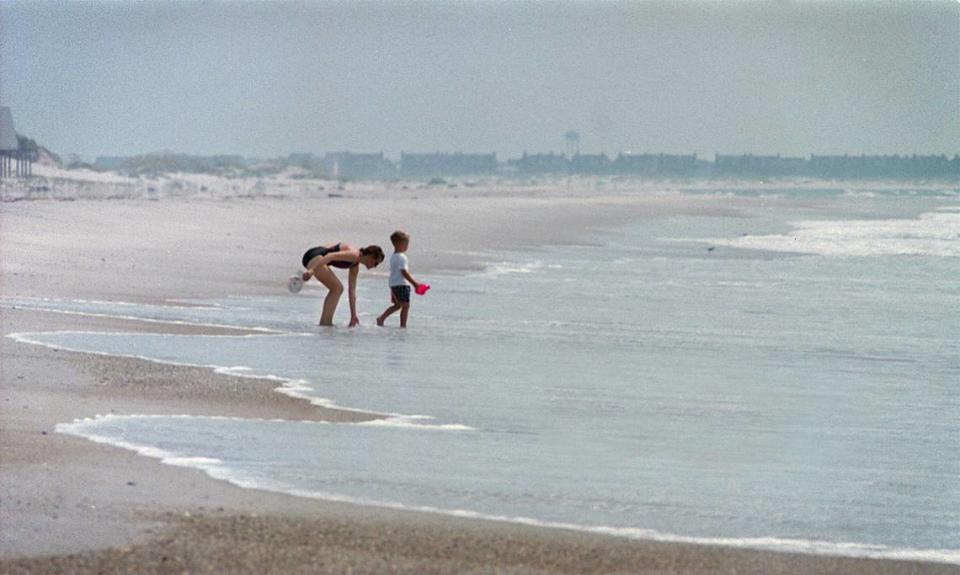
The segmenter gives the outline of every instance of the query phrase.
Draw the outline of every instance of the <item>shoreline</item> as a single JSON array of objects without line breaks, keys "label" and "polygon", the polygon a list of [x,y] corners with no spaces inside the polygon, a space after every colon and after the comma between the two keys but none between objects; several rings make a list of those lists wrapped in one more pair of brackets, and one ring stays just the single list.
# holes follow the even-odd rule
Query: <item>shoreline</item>
[{"label": "shoreline", "polygon": [[[670,573],[960,573],[959,565],[903,559],[876,559],[640,539],[513,522],[323,500],[239,487],[192,468],[178,467],[123,449],[60,433],[49,432],[41,437],[108,467],[104,471],[82,470],[83,484],[105,482],[104,493],[80,498],[108,526],[104,534],[83,522],[85,541],[62,541],[63,533],[46,533],[59,541],[60,549],[18,553],[0,549],[0,571],[12,573],[59,572],[93,573],[152,572],[222,572],[225,560],[234,572],[285,572],[277,565],[323,573],[354,572],[445,573],[502,565],[514,572],[598,573],[614,571]],[[197,382],[203,371],[212,379],[237,379],[213,373],[213,369],[175,366],[151,374],[156,363],[145,359],[120,359],[44,348],[37,358],[49,365],[46,355],[61,355],[58,361],[79,366],[88,386],[107,377],[126,376],[132,369],[149,379],[160,378],[174,385],[188,381]],[[243,409],[235,412],[221,402],[199,404],[195,397],[144,399],[138,391],[128,390],[135,399],[124,399],[110,410],[124,412],[124,406],[173,414],[184,409],[203,416],[207,405],[216,405],[224,416],[251,416]],[[40,312],[19,312],[13,322],[58,327]],[[258,542],[271,540],[283,550],[283,560]],[[281,396],[272,390],[276,382],[261,381],[262,393]],[[330,561],[319,568],[312,564],[317,555]],[[8,518],[3,527],[7,536],[15,522]],[[59,506],[52,512],[70,516],[71,512]],[[291,539],[277,543],[278,533],[284,533]],[[135,492],[151,492],[144,502]],[[97,320],[98,328],[109,328],[108,322]],[[27,463],[22,458],[9,462],[18,466]],[[150,385],[142,380],[124,386]],[[346,559],[340,556],[345,548],[351,550]],[[118,386],[108,384],[113,397]]]},{"label": "shoreline", "polygon": [[[213,554],[225,561],[234,552],[252,563],[236,564],[239,571],[270,571],[276,555],[259,548],[253,558],[239,544],[289,531],[300,546],[279,545],[303,561],[287,569],[307,569],[310,553],[297,555],[301,545],[312,551],[340,553],[351,544],[342,540],[326,547],[307,536],[315,530],[362,532],[371,549],[355,550],[316,571],[343,572],[345,564],[358,572],[451,572],[500,566],[522,572],[605,572],[612,571],[801,573],[805,572],[960,573],[960,565],[892,559],[867,559],[636,540],[559,529],[527,526],[315,500],[240,488],[192,469],[173,467],[128,451],[51,431],[55,425],[100,412],[217,415],[245,417],[317,418],[356,417],[356,412],[322,408],[275,392],[277,380],[218,374],[211,368],[165,365],[143,359],[97,356],[20,344],[6,336],[10,333],[64,329],[132,329],[162,333],[214,328],[79,316],[2,308],[3,405],[4,465],[0,502],[5,543],[0,544],[0,571],[125,571],[166,572],[175,565],[153,564],[176,543],[180,570],[215,571],[219,563],[207,563]],[[27,244],[28,252],[0,258],[5,278],[15,269],[18,278],[3,281],[1,295],[83,296],[141,301],[202,297],[233,288],[255,294],[274,292],[275,252],[231,255],[231,265],[265,270],[238,282],[235,276],[208,278],[201,289],[182,277],[163,278],[149,286],[121,284],[114,294],[104,286],[112,280],[97,263],[98,245],[84,246],[77,262],[69,264],[80,276],[52,286],[41,280],[47,265],[45,250],[69,244],[119,213],[143,214],[158,205],[131,206],[123,202],[102,214],[80,213],[86,219],[65,237],[40,237]],[[599,211],[586,229],[577,197],[559,203],[554,214],[540,215],[544,201],[503,200],[483,213],[499,221],[470,222],[474,209],[468,205],[456,212],[467,232],[449,250],[475,253],[490,226],[505,232],[487,245],[492,253],[508,246],[572,242],[566,228],[576,222],[588,231],[632,217],[658,217],[672,213],[702,213],[706,208],[737,216],[737,202],[693,198],[681,207],[659,198],[624,208],[625,201],[587,199]],[[456,273],[465,260],[437,253],[415,269],[424,273]],[[148,257],[157,256],[160,270],[175,272],[182,262],[148,246]],[[56,216],[60,205],[88,207],[83,201],[27,210],[26,218]],[[423,245],[450,238],[450,231],[425,225]],[[228,219],[233,209],[207,205],[198,208],[197,221],[211,214]],[[391,223],[371,219],[354,228],[369,235],[373,227],[391,228]],[[18,234],[32,227],[18,218],[11,231],[18,247],[26,245]],[[179,243],[188,244],[205,235],[205,226],[196,226]],[[246,213],[257,213],[257,208],[284,202],[259,199],[244,207]],[[411,563],[392,570],[391,558],[412,556]],[[427,210],[432,218],[441,215],[454,200]],[[137,257],[136,245],[117,251],[118,257]],[[295,211],[289,208],[269,220],[274,226]],[[467,559],[489,547],[482,561],[471,563]],[[543,227],[545,219],[552,228],[527,230],[520,222]],[[563,556],[568,563],[555,563],[552,555]],[[126,226],[120,240],[137,227]],[[407,206],[412,218],[420,208]],[[448,556],[438,558],[437,544]],[[227,236],[240,230],[227,226]],[[615,555],[622,563],[608,563]],[[164,215],[157,226],[169,223]],[[563,551],[569,545],[580,552]]]},{"label": "shoreline", "polygon": [[[538,529],[570,531],[594,535],[608,536],[636,541],[719,547],[785,554],[793,554],[860,559],[910,561],[951,565],[958,565],[957,558],[949,553],[940,559],[935,557],[940,550],[891,547],[875,544],[767,537],[725,537],[691,536],[659,532],[642,528],[624,528],[543,521],[534,518],[497,516],[471,511],[357,500],[350,497],[327,496],[315,493],[287,491],[249,485],[238,479],[219,475],[215,466],[180,462],[176,455],[148,446],[85,435],[73,428],[94,420],[131,417],[239,419],[269,421],[292,421],[357,424],[378,420],[404,420],[404,415],[380,413],[330,404],[311,402],[309,398],[286,392],[297,381],[270,376],[255,376],[232,373],[225,366],[186,364],[142,357],[89,352],[28,340],[15,333],[6,335],[17,342],[75,354],[81,359],[85,356],[99,357],[109,364],[119,360],[130,365],[124,371],[146,371],[152,369],[147,364],[183,368],[187,371],[203,370],[228,377],[248,379],[265,394],[276,393],[290,397],[297,403],[277,403],[275,408],[252,413],[233,411],[220,402],[213,407],[214,414],[186,407],[183,413],[156,414],[152,413],[103,414],[54,425],[55,432],[115,448],[126,450],[166,465],[199,471],[215,481],[225,482],[238,488],[300,498],[416,513],[426,513],[449,517],[522,525]],[[200,324],[193,330],[191,324],[172,324],[179,333],[228,336],[237,335],[266,335],[258,332],[244,334],[245,328],[235,328],[238,334],[212,333]],[[248,400],[255,399],[249,391],[241,392]],[[160,325],[154,329],[155,333],[167,333]]]}]

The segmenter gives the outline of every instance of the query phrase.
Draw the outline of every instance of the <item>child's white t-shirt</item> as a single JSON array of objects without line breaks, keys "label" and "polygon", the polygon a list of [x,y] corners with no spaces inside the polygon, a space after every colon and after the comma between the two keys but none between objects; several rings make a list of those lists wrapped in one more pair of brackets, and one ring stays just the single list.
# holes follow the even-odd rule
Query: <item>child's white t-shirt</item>
[{"label": "child's white t-shirt", "polygon": [[406,256],[404,253],[396,252],[390,257],[390,267],[389,286],[402,286],[407,285],[406,279],[403,277],[402,270],[408,269],[408,261]]}]

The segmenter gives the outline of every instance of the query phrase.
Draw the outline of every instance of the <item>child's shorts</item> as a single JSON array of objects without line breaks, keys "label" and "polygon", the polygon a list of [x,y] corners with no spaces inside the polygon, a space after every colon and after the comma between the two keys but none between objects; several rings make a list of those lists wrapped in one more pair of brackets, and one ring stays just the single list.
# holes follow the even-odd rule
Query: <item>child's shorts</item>
[{"label": "child's shorts", "polygon": [[411,289],[409,285],[403,285],[401,286],[390,286],[391,292],[393,295],[396,303],[409,303],[410,299]]}]

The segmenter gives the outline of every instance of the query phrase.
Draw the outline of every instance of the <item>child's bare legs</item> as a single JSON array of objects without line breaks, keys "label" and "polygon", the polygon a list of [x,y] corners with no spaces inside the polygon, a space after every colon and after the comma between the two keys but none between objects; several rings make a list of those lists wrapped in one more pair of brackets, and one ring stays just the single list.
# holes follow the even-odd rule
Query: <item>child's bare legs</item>
[{"label": "child's bare legs", "polygon": [[386,319],[395,312],[401,308],[401,304],[395,303],[389,307],[377,318],[376,322],[378,326],[382,327]]},{"label": "child's bare legs", "polygon": [[305,276],[310,274],[327,287],[329,291],[324,301],[323,309],[319,324],[322,326],[332,326],[334,314],[343,291],[342,283],[328,267],[324,265],[318,265],[310,271],[304,274]]},{"label": "child's bare legs", "polygon": [[410,303],[409,301],[399,301],[396,295],[391,290],[391,297],[392,305],[385,310],[377,319],[377,325],[382,327],[386,319],[391,315],[400,309],[401,314],[400,323],[400,328],[405,328],[407,323],[407,319],[409,311]]}]

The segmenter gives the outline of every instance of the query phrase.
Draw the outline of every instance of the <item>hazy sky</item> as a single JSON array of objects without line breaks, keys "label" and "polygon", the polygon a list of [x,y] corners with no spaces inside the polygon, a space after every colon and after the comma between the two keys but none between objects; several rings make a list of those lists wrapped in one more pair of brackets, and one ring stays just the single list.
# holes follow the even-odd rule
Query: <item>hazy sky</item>
[{"label": "hazy sky", "polygon": [[0,1],[0,104],[11,106],[17,130],[64,154],[125,155],[166,149],[203,154],[283,155],[295,151],[381,151],[396,158],[400,151],[497,151],[501,158],[529,151],[563,151],[565,131],[580,130],[584,152],[695,152],[712,160],[713,153],[960,153],[960,2],[693,2],[681,3],[557,2],[317,3],[163,2],[49,3]]}]

